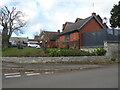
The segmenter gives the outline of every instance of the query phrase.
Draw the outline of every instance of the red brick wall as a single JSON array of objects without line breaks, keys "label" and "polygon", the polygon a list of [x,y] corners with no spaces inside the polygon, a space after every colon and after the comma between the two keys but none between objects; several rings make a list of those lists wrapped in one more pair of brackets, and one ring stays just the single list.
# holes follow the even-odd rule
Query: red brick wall
[{"label": "red brick wall", "polygon": [[[79,39],[79,33],[77,32],[73,32],[75,33],[71,33],[70,36],[70,40],[71,42],[76,41],[80,40]],[[60,47],[64,48],[66,46],[61,43],[66,42],[65,39],[65,35],[64,35],[59,37],[59,42],[62,44],[59,44],[59,48]],[[74,46],[70,46],[70,48],[75,48]],[[79,46],[76,47],[77,49],[78,47]]]},{"label": "red brick wall", "polygon": [[64,42],[65,38],[64,34],[63,36],[61,36],[60,35],[59,40],[58,44],[59,42],[59,47],[65,48],[63,47],[65,47],[62,43]]},{"label": "red brick wall", "polygon": [[79,32],[73,32],[75,33],[71,33],[70,36],[70,41],[74,43],[71,43],[74,45],[70,46],[70,48],[74,48],[72,49],[77,48],[78,48],[78,44],[77,46],[74,42],[75,41],[79,42]]},{"label": "red brick wall", "polygon": [[65,38],[64,34],[63,36],[60,36],[59,39],[60,42],[64,42]]},{"label": "red brick wall", "polygon": [[70,41],[75,41],[79,39],[79,33],[77,32],[73,32],[75,33],[71,33],[70,36]]},{"label": "red brick wall", "polygon": [[97,23],[97,22],[94,18],[90,20],[80,31],[80,46],[82,46],[82,33],[86,32],[90,32],[95,30],[99,30],[103,28]]},{"label": "red brick wall", "polygon": [[57,47],[56,41],[50,41],[47,45],[47,47],[52,48],[53,47]]}]

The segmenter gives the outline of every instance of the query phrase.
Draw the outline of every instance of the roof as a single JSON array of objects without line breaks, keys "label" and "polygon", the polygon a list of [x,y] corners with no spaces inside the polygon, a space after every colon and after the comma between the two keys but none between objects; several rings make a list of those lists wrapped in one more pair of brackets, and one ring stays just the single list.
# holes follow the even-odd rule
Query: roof
[{"label": "roof", "polygon": [[10,40],[11,41],[15,41],[16,42],[21,41],[28,42],[28,38],[26,37],[10,37],[9,41]]},{"label": "roof", "polygon": [[44,35],[45,34],[47,39],[52,40],[56,40],[58,36],[59,33],[57,32],[45,31],[43,31],[40,36],[42,36],[42,33]]},{"label": "roof", "polygon": [[67,22],[64,24],[75,24],[72,22]]},{"label": "roof", "polygon": [[34,36],[34,40],[37,41],[41,40],[40,39],[40,36]]},{"label": "roof", "polygon": [[102,28],[104,26],[99,22],[95,16],[91,16],[89,17],[88,17],[84,19],[79,20],[73,24],[68,25],[65,29],[61,34],[70,33],[68,32],[78,31],[86,24],[93,18],[99,23]]},{"label": "roof", "polygon": [[63,24],[63,29],[61,30],[64,30],[67,24],[70,25],[71,24],[75,24],[72,22],[65,22],[65,24]]}]

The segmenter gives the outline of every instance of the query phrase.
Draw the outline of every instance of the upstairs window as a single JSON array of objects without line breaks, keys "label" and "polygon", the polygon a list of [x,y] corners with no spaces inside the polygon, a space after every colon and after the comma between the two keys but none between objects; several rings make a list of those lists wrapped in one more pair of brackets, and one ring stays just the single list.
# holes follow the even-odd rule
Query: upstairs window
[{"label": "upstairs window", "polygon": [[70,40],[70,34],[68,34],[65,36],[65,40]]}]

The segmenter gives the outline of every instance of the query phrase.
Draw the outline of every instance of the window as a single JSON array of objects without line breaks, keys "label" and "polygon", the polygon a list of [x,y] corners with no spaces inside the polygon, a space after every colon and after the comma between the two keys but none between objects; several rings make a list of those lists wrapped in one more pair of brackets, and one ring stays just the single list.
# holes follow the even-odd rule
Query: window
[{"label": "window", "polygon": [[70,35],[68,33],[65,37],[66,40],[70,40]]}]

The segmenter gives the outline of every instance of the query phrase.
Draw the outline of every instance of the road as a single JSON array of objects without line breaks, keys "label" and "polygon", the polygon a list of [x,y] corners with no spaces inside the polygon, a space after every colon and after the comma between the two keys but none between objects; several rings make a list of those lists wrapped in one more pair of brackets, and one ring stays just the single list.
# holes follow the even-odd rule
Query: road
[{"label": "road", "polygon": [[5,73],[13,73],[11,72],[3,72],[3,80],[2,84],[3,88],[118,88],[118,65],[111,65],[103,68],[94,69],[78,71],[71,72],[57,73],[45,73],[41,74],[39,73],[33,74],[35,73],[30,74],[29,72],[21,72],[23,73],[14,72],[13,74],[15,73],[19,75],[15,77],[6,77],[8,74]]}]

